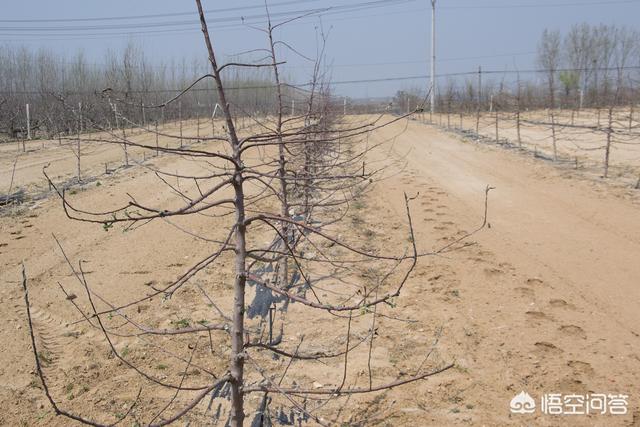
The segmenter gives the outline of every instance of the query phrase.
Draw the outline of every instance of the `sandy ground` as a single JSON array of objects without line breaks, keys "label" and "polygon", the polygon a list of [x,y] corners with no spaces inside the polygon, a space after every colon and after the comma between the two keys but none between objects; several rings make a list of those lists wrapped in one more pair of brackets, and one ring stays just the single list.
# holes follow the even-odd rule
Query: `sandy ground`
[{"label": "sandy ground", "polygon": [[[387,173],[350,216],[344,234],[362,247],[403,248],[407,243],[402,193],[420,194],[412,206],[418,246],[423,250],[437,249],[482,223],[485,186],[494,186],[489,197],[489,227],[472,237],[473,246],[421,260],[395,307],[383,307],[372,367],[378,379],[401,377],[418,365],[437,340],[433,364],[454,362],[456,367],[430,379],[374,395],[346,401],[343,408],[331,404],[320,412],[327,421],[358,425],[640,425],[640,287],[640,218],[639,192],[586,178],[580,171],[561,168],[519,152],[471,142],[415,121],[401,121],[370,136],[384,147],[369,157],[370,164],[387,164],[395,173]],[[51,235],[55,233],[72,260],[83,259],[93,288],[116,303],[143,292],[146,285],[167,283],[207,253],[207,244],[182,233],[168,222],[158,222],[127,233],[68,221],[57,201],[50,199],[0,219],[0,332],[4,349],[0,355],[2,425],[70,425],[52,413],[34,373],[20,287],[20,261],[25,261],[30,281],[36,326],[44,344],[47,376],[62,407],[112,423],[135,399],[140,381],[113,358],[99,333],[83,324],[72,324],[79,317],[57,287],[56,281],[81,295]],[[510,414],[509,401],[522,390],[539,399],[543,393],[622,393],[630,396],[628,415],[559,416]],[[118,172],[77,192],[73,199],[96,211],[124,198],[127,191],[149,203],[175,204],[176,196],[161,189],[151,172],[139,166]],[[312,317],[298,305],[292,305],[285,319],[285,347],[292,350],[303,334],[307,343],[324,342],[341,349],[345,320],[328,316]],[[167,327],[180,319],[207,319],[211,312],[195,289],[176,301],[150,301],[138,315],[151,324]],[[122,338],[115,345],[135,362],[167,380],[180,378],[182,365],[171,361],[144,339]],[[338,384],[343,373],[340,361],[299,366],[292,374],[299,384]],[[222,309],[231,307],[229,259],[207,270],[198,282],[217,296]],[[228,353],[218,336],[196,362],[201,368],[188,377],[195,381],[209,369],[222,370]],[[197,217],[178,223],[192,231],[222,238],[225,220]],[[364,348],[349,366],[349,384],[367,382],[361,376],[367,362]],[[198,171],[197,165],[161,157],[152,164],[170,169]],[[170,396],[145,389],[142,397],[154,397],[147,412],[162,406]],[[354,321],[353,335],[366,336],[368,321]],[[169,340],[160,346],[167,351],[178,351],[180,343]]]},{"label": "sandy ground", "polygon": [[[76,154],[77,146],[76,139],[72,136],[56,140],[42,140],[20,141],[0,144],[0,192],[7,192],[13,175],[13,189],[22,188],[30,194],[35,195],[49,190],[48,184],[42,172],[43,168],[48,165],[47,172],[49,176],[59,182],[77,178],[77,159]],[[85,180],[98,178],[125,165],[125,153],[122,145],[115,143],[88,141],[101,139],[116,141],[123,134],[119,131],[100,133],[82,134],[80,140],[80,167],[81,179]],[[188,138],[207,137],[212,136],[212,123],[202,120],[199,126],[196,120],[184,121],[182,127],[184,145],[195,142]],[[156,143],[155,133],[139,129],[126,129],[125,133],[128,138],[134,135],[133,139],[138,143],[154,147]],[[127,156],[130,165],[142,163],[155,156],[155,152],[129,146]],[[179,136],[180,126],[174,122],[159,126],[158,132]],[[162,147],[177,148],[180,141],[160,137],[157,143]],[[218,134],[222,124],[221,120],[216,120],[213,125],[217,127]],[[155,131],[152,124],[150,130]]]},{"label": "sandy ground", "polygon": [[[603,175],[608,122],[608,110],[584,110],[578,113],[564,110],[553,111],[555,126],[552,130],[550,111],[521,111],[520,118],[520,140],[518,141],[516,112],[499,112],[497,130],[495,112],[482,112],[478,126],[478,134],[490,140],[498,139],[501,143],[505,141],[550,159],[554,154],[553,148],[554,130],[558,160],[597,177]],[[612,134],[609,163],[609,176],[624,181],[629,185],[635,185],[640,177],[640,115],[636,111],[632,117],[628,109],[612,111]],[[466,115],[439,113],[432,117],[433,122],[444,128],[476,131],[476,114]],[[430,115],[426,113],[418,117],[423,121],[429,121]]]}]

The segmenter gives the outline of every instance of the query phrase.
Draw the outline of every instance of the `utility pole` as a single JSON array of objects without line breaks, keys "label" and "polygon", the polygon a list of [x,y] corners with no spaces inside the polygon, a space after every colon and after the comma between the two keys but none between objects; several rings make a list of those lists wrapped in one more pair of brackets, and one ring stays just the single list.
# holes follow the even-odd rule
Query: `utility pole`
[{"label": "utility pole", "polygon": [[436,22],[435,17],[435,10],[436,0],[431,0],[432,12],[432,23],[431,46],[431,79],[430,88],[431,114],[435,113],[435,69],[436,71],[435,64],[436,54],[435,47],[436,49],[435,40],[435,26]]}]

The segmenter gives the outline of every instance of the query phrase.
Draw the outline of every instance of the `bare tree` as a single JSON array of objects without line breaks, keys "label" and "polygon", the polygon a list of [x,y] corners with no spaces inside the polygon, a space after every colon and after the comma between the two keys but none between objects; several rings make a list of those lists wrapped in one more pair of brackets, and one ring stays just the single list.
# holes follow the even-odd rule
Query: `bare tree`
[{"label": "bare tree", "polygon": [[538,46],[538,50],[537,63],[546,71],[547,87],[548,85],[549,103],[550,109],[555,109],[555,84],[556,74],[559,67],[560,59],[560,49],[561,39],[559,31],[551,31],[545,28]]},{"label": "bare tree", "polygon": [[[137,230],[152,221],[171,221],[179,217],[200,216],[228,221],[221,237],[181,230],[214,246],[209,254],[167,285],[153,286],[150,291],[123,304],[115,304],[100,295],[88,281],[81,261],[76,268],[58,243],[84,296],[71,296],[68,285],[59,286],[87,324],[100,331],[114,356],[152,386],[172,393],[166,404],[144,422],[149,425],[166,425],[192,413],[205,398],[228,397],[230,401],[229,423],[234,426],[244,425],[247,394],[260,393],[263,397],[259,413],[264,415],[273,394],[304,418],[327,425],[316,413],[330,402],[347,396],[385,390],[424,379],[451,368],[453,363],[430,362],[431,350],[410,375],[378,383],[369,367],[368,386],[348,386],[349,358],[360,344],[368,343],[370,359],[373,347],[379,306],[390,305],[401,295],[420,257],[447,252],[465,245],[464,240],[485,226],[486,214],[482,226],[431,253],[418,253],[410,208],[413,197],[404,194],[407,247],[387,253],[361,248],[336,234],[352,203],[368,189],[382,173],[366,164],[367,155],[383,143],[369,144],[367,134],[409,117],[416,109],[395,118],[383,115],[365,122],[338,119],[327,86],[321,82],[318,63],[304,115],[285,120],[274,30],[281,24],[268,23],[269,52],[266,63],[231,62],[219,63],[200,0],[196,0],[211,72],[197,78],[174,98],[145,108],[163,110],[177,103],[202,80],[212,79],[222,113],[224,134],[198,138],[215,146],[193,146],[194,138],[185,137],[187,144],[162,147],[133,141],[129,136],[100,126],[98,117],[86,120],[103,134],[84,138],[88,142],[101,142],[160,152],[199,163],[208,172],[198,175],[163,170],[149,166],[167,189],[179,196],[179,205],[155,206],[142,203],[131,193],[127,204],[97,213],[77,206],[49,176],[45,175],[60,197],[68,218],[101,225],[107,230],[120,225],[126,230]],[[301,340],[294,349],[283,348],[264,332],[273,326],[262,319],[253,324],[247,314],[252,305],[247,303],[248,286],[286,306],[295,303],[319,315],[328,315],[346,324],[343,349],[306,350]],[[243,108],[230,100],[223,73],[238,67],[273,69],[275,81],[276,111],[266,119],[257,112],[249,113],[256,128],[243,136],[236,127]],[[181,340],[189,345],[187,355],[169,352],[188,369],[198,363],[205,375],[192,381],[183,374],[178,382],[158,378],[114,346],[114,340],[122,336]],[[156,297],[178,298],[185,287],[198,288],[218,320],[161,329],[141,323],[136,309]],[[284,382],[294,361],[301,364],[332,359],[342,360],[343,374],[339,386],[321,389]],[[194,279],[225,257],[233,259],[233,303],[227,313],[217,299]],[[38,372],[47,397],[58,414],[92,426],[102,423],[64,410],[49,390],[45,371],[38,358],[38,342],[31,318],[26,274],[23,283],[33,349]],[[214,339],[231,342],[226,360],[213,354]],[[371,317],[370,326],[356,339],[351,332],[356,320]],[[363,281],[354,269],[374,264],[380,273]],[[278,274],[274,281],[267,272],[272,265],[291,266],[290,274]],[[209,336],[210,356],[197,342],[200,335]],[[155,130],[155,134],[178,142],[181,136]],[[122,418],[129,416],[140,404],[141,392]],[[272,357],[286,358],[288,363],[274,365]],[[135,127],[136,122],[122,114],[118,117]],[[272,237],[269,244],[260,243],[266,232]],[[304,216],[297,216],[295,207],[304,207]],[[172,185],[166,178],[175,179],[180,185]],[[128,105],[125,98],[112,101]],[[172,415],[164,415],[171,407]]]}]

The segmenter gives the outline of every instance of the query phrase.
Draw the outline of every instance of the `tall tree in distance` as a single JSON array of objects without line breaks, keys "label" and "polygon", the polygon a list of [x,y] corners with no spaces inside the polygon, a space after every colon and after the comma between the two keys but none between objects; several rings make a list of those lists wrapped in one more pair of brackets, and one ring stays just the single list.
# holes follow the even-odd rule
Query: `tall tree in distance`
[{"label": "tall tree in distance", "polygon": [[537,60],[538,64],[546,73],[546,82],[549,94],[549,105],[552,110],[555,106],[555,79],[560,63],[560,51],[561,37],[559,31],[552,31],[545,29],[538,45]]}]

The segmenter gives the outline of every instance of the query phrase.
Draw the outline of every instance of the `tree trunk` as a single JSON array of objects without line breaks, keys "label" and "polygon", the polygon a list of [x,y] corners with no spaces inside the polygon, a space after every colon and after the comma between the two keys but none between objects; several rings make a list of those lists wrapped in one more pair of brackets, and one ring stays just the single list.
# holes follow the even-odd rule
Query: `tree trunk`
[{"label": "tree trunk", "polygon": [[233,159],[235,163],[235,171],[233,185],[235,196],[236,225],[235,238],[235,266],[234,299],[231,336],[232,348],[230,365],[231,403],[231,426],[236,427],[242,426],[244,422],[244,394],[243,390],[244,372],[244,323],[245,301],[246,267],[246,235],[245,214],[242,167],[240,144],[226,97],[204,15],[201,0],[196,0],[202,30],[216,84],[218,99],[224,115],[230,144],[233,150]]}]

